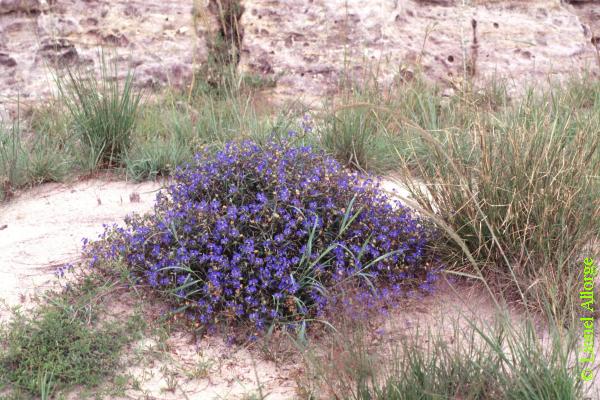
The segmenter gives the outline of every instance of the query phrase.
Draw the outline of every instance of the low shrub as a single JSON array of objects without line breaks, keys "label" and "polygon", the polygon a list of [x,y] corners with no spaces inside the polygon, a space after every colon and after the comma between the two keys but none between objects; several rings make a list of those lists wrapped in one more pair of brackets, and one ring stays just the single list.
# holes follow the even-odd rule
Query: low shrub
[{"label": "low shrub", "polygon": [[403,285],[425,276],[426,247],[433,234],[426,223],[397,201],[393,201],[380,191],[376,180],[343,169],[335,160],[306,146],[296,147],[287,139],[279,142],[271,141],[261,146],[251,141],[226,144],[224,149],[215,153],[208,150],[197,154],[193,163],[178,170],[168,191],[158,195],[153,213],[143,216],[135,215],[127,218],[125,227],[107,227],[100,241],[85,244],[85,252],[93,266],[105,260],[123,258],[140,281],[170,296],[179,307],[208,325],[221,321],[250,320],[260,329],[272,321],[303,321],[321,313],[327,303],[329,293],[349,282],[357,282],[358,287],[375,289],[380,284],[399,292]]}]

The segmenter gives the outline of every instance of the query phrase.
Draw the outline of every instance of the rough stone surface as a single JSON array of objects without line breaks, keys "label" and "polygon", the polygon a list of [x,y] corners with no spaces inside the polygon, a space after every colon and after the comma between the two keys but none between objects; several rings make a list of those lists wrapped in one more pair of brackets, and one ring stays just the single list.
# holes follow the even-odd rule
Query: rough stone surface
[{"label": "rough stone surface", "polygon": [[[383,81],[390,81],[395,78],[410,78],[419,68],[428,77],[448,87],[457,86],[464,78],[482,82],[494,76],[509,78],[516,88],[588,69],[597,75],[600,62],[600,1],[518,0],[319,0],[241,0],[245,11],[240,22],[244,35],[241,51],[240,70],[278,78],[278,84],[273,90],[274,99],[316,99],[335,91],[336,85],[344,74],[354,77],[364,76],[372,67]],[[99,66],[98,50],[103,47],[110,60],[116,53],[122,69],[135,66],[139,85],[149,88],[158,88],[168,85],[183,86],[189,83],[193,70],[207,59],[206,35],[214,35],[219,25],[214,0],[0,0],[0,111],[15,104],[17,96],[23,105],[42,101],[54,90],[53,73],[63,74],[66,66]]]},{"label": "rough stone surface", "polygon": [[[128,65],[135,67],[140,86],[155,87],[170,85],[182,85],[190,80],[194,65],[206,60],[206,48],[202,35],[198,36],[195,24],[194,2],[187,0],[160,1],[152,0],[57,0],[53,1],[31,0],[0,0],[0,107],[13,104],[18,95],[23,104],[40,101],[47,97],[54,88],[53,73],[63,74],[66,66],[100,66],[99,48],[103,48],[108,62],[117,57],[122,74]],[[199,1],[196,7],[204,7]]]},{"label": "rough stone surface", "polygon": [[476,1],[466,6],[459,1],[359,0],[254,0],[245,2],[246,10],[242,18],[245,33],[240,67],[248,72],[281,74],[274,94],[286,97],[302,95],[309,100],[331,92],[343,73],[358,77],[368,72],[368,66],[378,68],[378,76],[385,81],[408,76],[418,69],[434,80],[451,86],[466,78],[481,82],[494,77],[506,77],[517,87],[553,78],[560,79],[571,73],[591,69],[597,73],[598,67],[590,29],[577,15],[600,11],[600,3],[582,3],[575,6],[552,1]]},{"label": "rough stone surface", "polygon": [[[589,37],[591,43],[600,53],[600,3],[596,0],[580,0],[571,2],[573,6],[572,9],[580,18],[584,25],[586,32],[586,37]],[[600,54],[598,57],[598,61],[600,64]]]},{"label": "rough stone surface", "polygon": [[0,0],[0,14],[5,14],[9,13],[18,12],[34,13],[44,11],[48,9],[48,2],[45,0]]}]

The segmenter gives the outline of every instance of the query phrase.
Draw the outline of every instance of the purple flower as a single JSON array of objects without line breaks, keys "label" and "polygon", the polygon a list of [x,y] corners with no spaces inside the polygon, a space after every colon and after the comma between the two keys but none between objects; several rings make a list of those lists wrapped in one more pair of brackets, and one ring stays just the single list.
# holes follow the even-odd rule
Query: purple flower
[{"label": "purple flower", "polygon": [[[273,320],[294,321],[297,316],[320,316],[336,297],[328,290],[352,279],[358,290],[358,304],[368,306],[380,298],[408,293],[415,295],[420,284],[422,291],[431,291],[438,276],[436,271],[427,271],[424,266],[429,256],[427,249],[433,234],[428,224],[399,203],[394,204],[379,188],[377,179],[346,171],[335,160],[309,147],[294,147],[288,142],[271,141],[261,146],[248,141],[226,144],[220,152],[206,150],[196,155],[193,162],[176,170],[173,184],[164,192],[157,195],[153,213],[144,216],[132,215],[127,218],[124,227],[107,226],[98,242],[82,242],[91,266],[107,261],[122,259],[128,264],[133,278],[138,282],[171,294],[176,310],[185,304],[188,315],[209,326],[218,320],[250,320],[259,331]],[[359,271],[381,290],[376,296],[365,279],[356,277]],[[343,221],[345,214],[356,215],[346,227]],[[303,122],[303,131],[312,129],[308,116]]]}]

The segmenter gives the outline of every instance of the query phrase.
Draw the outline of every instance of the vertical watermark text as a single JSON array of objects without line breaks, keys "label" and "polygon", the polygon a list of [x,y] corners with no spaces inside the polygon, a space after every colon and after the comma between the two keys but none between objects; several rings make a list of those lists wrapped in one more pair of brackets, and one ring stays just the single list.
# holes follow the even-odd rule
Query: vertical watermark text
[{"label": "vertical watermark text", "polygon": [[579,294],[583,313],[580,319],[583,325],[582,346],[580,353],[579,361],[582,365],[581,378],[584,381],[591,381],[593,378],[593,367],[595,359],[595,351],[594,347],[595,339],[595,321],[594,317],[595,311],[595,278],[597,275],[597,266],[592,258],[585,258],[583,262],[583,287]]}]

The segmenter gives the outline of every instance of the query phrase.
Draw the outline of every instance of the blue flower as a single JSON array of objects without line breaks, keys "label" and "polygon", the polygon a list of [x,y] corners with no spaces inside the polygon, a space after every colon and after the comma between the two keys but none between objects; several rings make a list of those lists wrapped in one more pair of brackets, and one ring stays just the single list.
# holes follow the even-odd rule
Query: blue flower
[{"label": "blue flower", "polygon": [[[193,162],[176,170],[173,184],[157,196],[153,212],[144,216],[128,216],[123,227],[106,225],[97,242],[82,242],[91,266],[107,261],[122,259],[128,264],[133,278],[158,290],[174,293],[172,300],[179,309],[184,301],[187,313],[209,327],[217,320],[250,320],[259,331],[271,320],[289,321],[321,315],[330,303],[335,301],[335,294],[325,295],[326,291],[356,276],[358,270],[381,290],[378,296],[395,296],[415,290],[420,283],[423,291],[432,290],[438,275],[424,267],[432,234],[427,224],[400,203],[392,203],[374,178],[349,172],[333,159],[307,146],[295,147],[288,142],[268,142],[260,146],[250,141],[227,143],[221,151],[204,150],[196,155]],[[375,302],[376,297],[364,279],[355,279],[360,304],[367,306]],[[342,220],[348,211],[357,216],[343,229]],[[306,118],[303,130],[310,129],[310,120]]]}]

